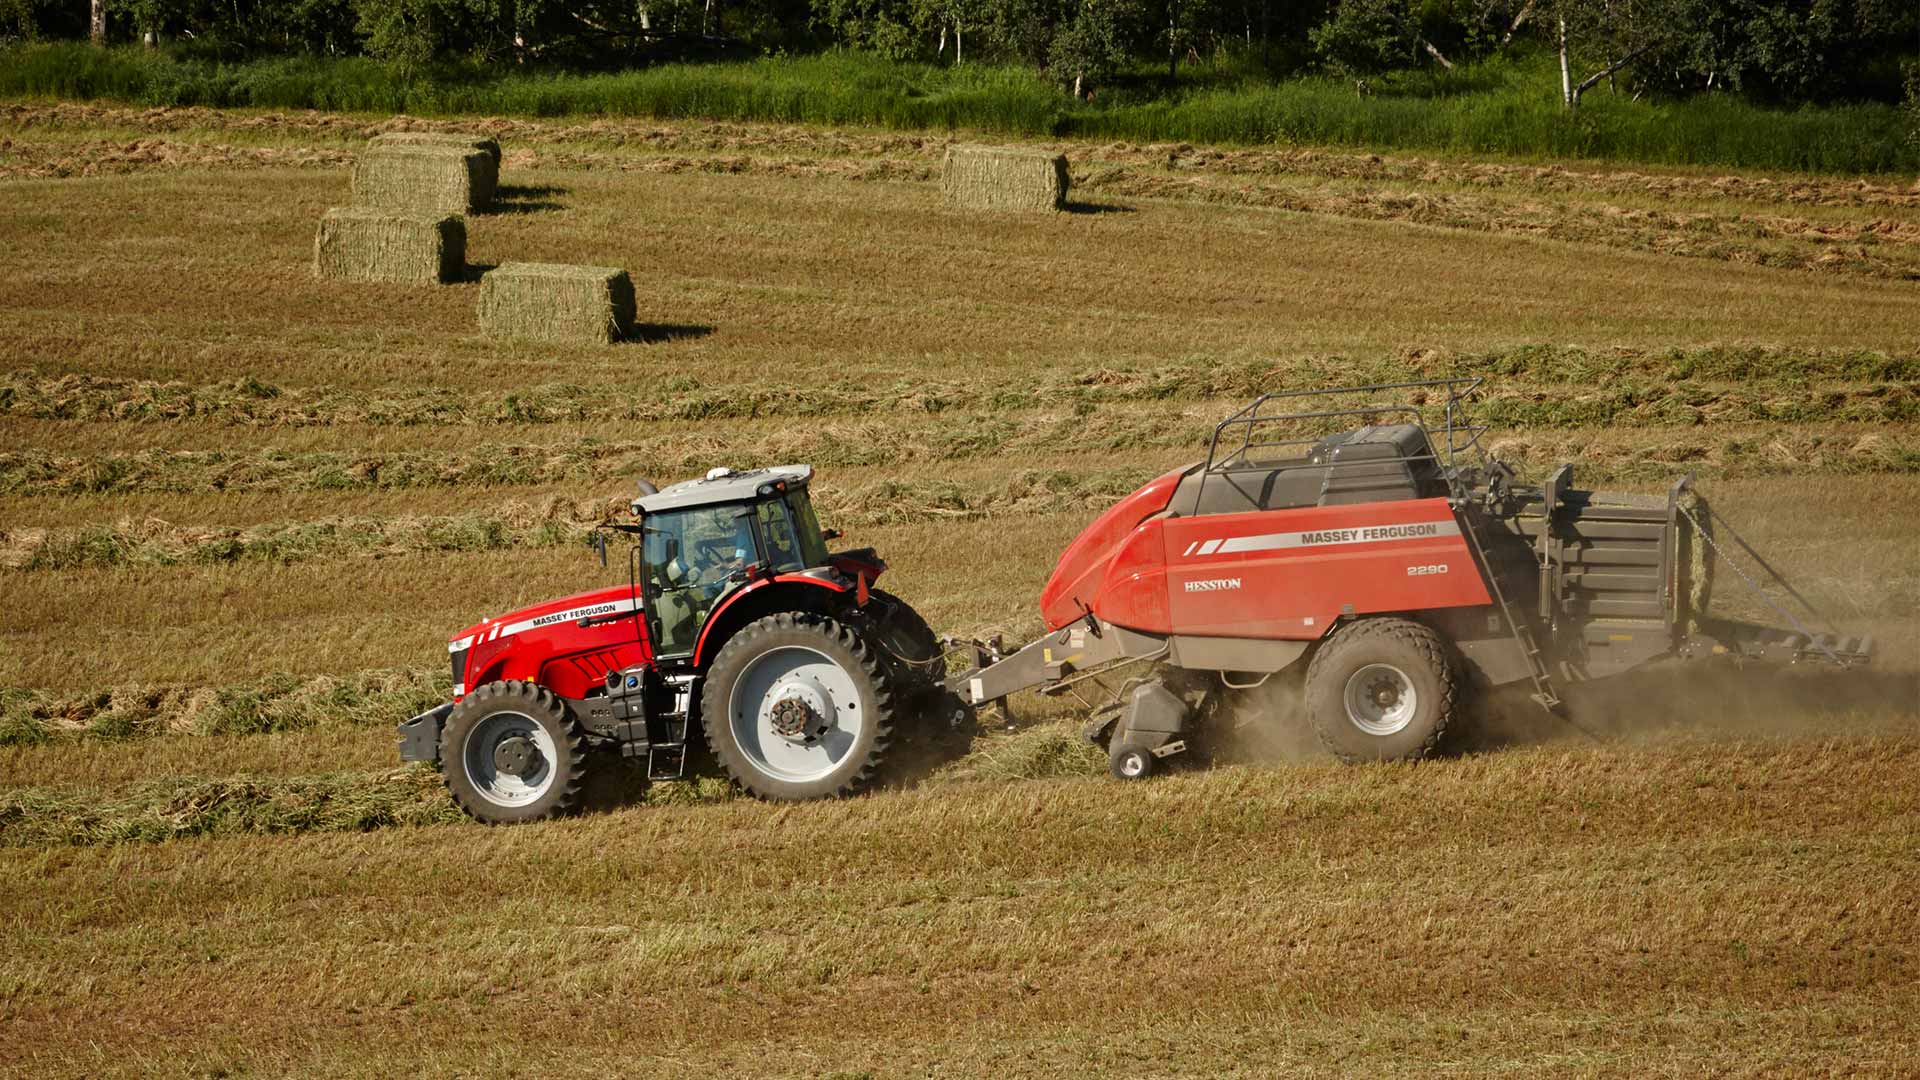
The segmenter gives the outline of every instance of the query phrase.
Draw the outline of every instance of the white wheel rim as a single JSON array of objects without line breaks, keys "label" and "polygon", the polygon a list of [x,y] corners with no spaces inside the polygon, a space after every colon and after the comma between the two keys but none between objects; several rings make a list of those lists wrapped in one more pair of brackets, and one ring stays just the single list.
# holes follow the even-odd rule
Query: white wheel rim
[{"label": "white wheel rim", "polygon": [[[731,734],[749,763],[763,774],[782,781],[805,783],[827,778],[842,767],[853,754],[867,725],[857,683],[850,673],[823,652],[804,646],[779,646],[751,660],[734,683],[728,709]],[[776,724],[775,707],[790,700],[802,703],[810,720],[803,734],[784,733]]]},{"label": "white wheel rim", "polygon": [[[480,797],[497,806],[508,807],[522,806],[538,800],[550,789],[556,775],[555,763],[558,758],[555,742],[543,726],[526,714],[507,711],[491,714],[479,722],[465,742],[461,757],[467,780]],[[515,737],[532,743],[534,759],[526,771],[519,775],[499,769],[494,756],[504,742]]]},{"label": "white wheel rim", "polygon": [[1131,778],[1139,777],[1145,773],[1147,767],[1145,753],[1141,751],[1128,751],[1121,757],[1121,771],[1124,776]]},{"label": "white wheel rim", "polygon": [[1390,664],[1374,663],[1362,667],[1349,678],[1343,696],[1348,719],[1361,731],[1377,737],[1391,736],[1403,730],[1413,721],[1419,706],[1418,692],[1406,672]]}]

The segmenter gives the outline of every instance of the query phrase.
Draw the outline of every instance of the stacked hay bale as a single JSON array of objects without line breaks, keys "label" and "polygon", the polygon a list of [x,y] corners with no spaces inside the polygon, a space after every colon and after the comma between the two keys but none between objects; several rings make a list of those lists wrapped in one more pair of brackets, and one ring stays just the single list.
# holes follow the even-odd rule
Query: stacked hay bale
[{"label": "stacked hay bale", "polygon": [[477,309],[481,328],[488,336],[565,343],[609,343],[631,334],[636,320],[636,302],[631,280],[624,269],[556,264],[506,263],[483,275]]},{"label": "stacked hay bale", "polygon": [[408,146],[429,146],[481,151],[487,154],[489,159],[476,183],[474,197],[478,206],[490,206],[497,196],[499,170],[502,154],[498,141],[490,136],[453,133],[404,131],[380,134],[371,141],[371,147]]},{"label": "stacked hay bale", "polygon": [[1069,184],[1067,158],[1063,155],[1022,148],[954,145],[947,150],[941,180],[947,204],[966,209],[997,210],[1056,210],[1064,207]]},{"label": "stacked hay bale", "polygon": [[320,222],[314,250],[314,270],[318,278],[410,284],[441,284],[464,278],[466,233],[463,219],[457,216],[413,213],[370,207],[330,208]]},{"label": "stacked hay bale", "polygon": [[419,212],[464,214],[482,211],[492,205],[497,181],[497,166],[488,151],[474,147],[425,144],[393,143],[369,146],[358,161],[353,176],[353,190],[358,204]]}]

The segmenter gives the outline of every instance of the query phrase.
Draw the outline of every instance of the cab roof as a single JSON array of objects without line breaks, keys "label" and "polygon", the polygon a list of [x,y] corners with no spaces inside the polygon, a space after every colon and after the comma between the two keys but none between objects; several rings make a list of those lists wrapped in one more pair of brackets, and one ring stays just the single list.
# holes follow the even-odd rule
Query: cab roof
[{"label": "cab roof", "polygon": [[638,515],[705,505],[746,501],[758,498],[761,486],[783,480],[789,488],[805,487],[814,471],[807,465],[784,465],[743,471],[719,468],[710,471],[707,476],[674,484],[653,494],[642,496],[634,501],[633,508]]}]

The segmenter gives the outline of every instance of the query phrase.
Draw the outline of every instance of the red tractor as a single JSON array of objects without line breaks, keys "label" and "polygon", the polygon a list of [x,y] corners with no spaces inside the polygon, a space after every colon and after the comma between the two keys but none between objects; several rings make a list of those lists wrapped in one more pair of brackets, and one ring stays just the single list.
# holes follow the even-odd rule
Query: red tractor
[{"label": "red tractor", "polygon": [[649,779],[676,779],[686,772],[689,740],[701,732],[720,766],[745,791],[769,799],[805,799],[849,793],[873,783],[902,739],[921,738],[942,745],[970,723],[971,713],[943,689],[944,653],[925,621],[904,602],[872,586],[887,566],[871,549],[830,552],[826,544],[840,534],[821,528],[809,499],[810,467],[791,466],[738,472],[722,468],[659,492],[644,484],[632,507],[639,522],[604,527],[636,536],[627,583],[548,601],[464,628],[450,641],[454,700],[399,725],[402,759],[439,762],[453,798],[471,816],[488,823],[531,822],[575,808],[595,753],[645,759]]},{"label": "red tractor", "polygon": [[[1416,758],[1432,751],[1475,687],[1523,684],[1540,706],[1558,711],[1560,686],[1608,676],[1659,661],[1717,656],[1789,664],[1813,660],[1845,666],[1868,661],[1871,639],[1810,631],[1787,608],[1767,602],[1792,629],[1775,629],[1713,617],[1706,606],[1722,542],[1744,550],[1758,571],[1774,571],[1708,508],[1687,477],[1659,497],[1575,489],[1569,465],[1538,486],[1519,483],[1510,467],[1478,449],[1483,430],[1466,422],[1463,409],[1479,380],[1443,380],[1266,395],[1215,426],[1207,459],[1160,476],[1108,509],[1065,550],[1039,601],[1049,633],[1008,656],[995,644],[972,643],[976,666],[951,681],[965,702],[981,707],[1028,688],[1057,693],[1096,683],[1114,690],[1086,727],[1087,738],[1108,748],[1115,776],[1141,778],[1201,735],[1223,696],[1276,682],[1299,692],[1267,698],[1300,703],[1273,722],[1309,722],[1326,748],[1347,760]],[[1129,665],[1139,675],[1112,689],[1112,678]]]}]

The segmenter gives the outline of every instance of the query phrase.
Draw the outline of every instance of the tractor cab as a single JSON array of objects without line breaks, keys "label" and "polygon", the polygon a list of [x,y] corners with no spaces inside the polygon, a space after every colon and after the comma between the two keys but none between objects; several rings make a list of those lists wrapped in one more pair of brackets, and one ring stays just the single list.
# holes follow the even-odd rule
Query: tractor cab
[{"label": "tractor cab", "polygon": [[709,614],[733,591],[763,576],[801,572],[829,565],[825,539],[806,490],[813,470],[807,466],[786,466],[737,472],[724,468],[636,499],[632,508],[644,520],[639,569],[650,635],[658,658],[690,656]]}]

